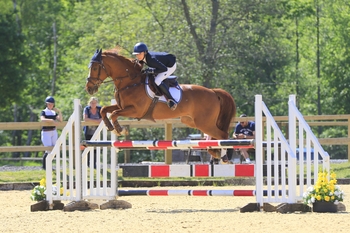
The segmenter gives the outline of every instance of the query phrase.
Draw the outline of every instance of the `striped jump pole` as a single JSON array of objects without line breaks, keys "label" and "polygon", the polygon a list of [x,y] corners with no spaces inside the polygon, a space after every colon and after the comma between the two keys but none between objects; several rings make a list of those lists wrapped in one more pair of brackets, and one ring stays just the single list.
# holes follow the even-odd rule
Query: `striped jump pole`
[{"label": "striped jump pole", "polygon": [[[246,149],[255,148],[255,139],[239,139],[235,140],[231,139],[226,140],[160,140],[130,141],[82,141],[82,145],[86,147],[113,147],[119,150],[161,150],[190,149],[215,149],[230,148],[241,149],[248,148]],[[262,147],[267,147],[267,142],[262,142]],[[271,146],[273,146],[275,142],[270,142]],[[280,143],[277,144],[280,146]]]},{"label": "striped jump pole", "polygon": [[[118,190],[118,196],[256,196],[256,191],[254,190],[154,190],[148,189],[150,190]],[[267,190],[263,190],[264,197],[265,196],[267,196],[268,192]],[[271,189],[271,195],[274,195],[275,191]],[[283,192],[279,191],[279,195],[281,196]]]},{"label": "striped jump pole", "polygon": [[183,149],[210,149],[233,148],[254,148],[255,143],[255,139],[243,139],[235,140],[229,139],[227,140],[159,140],[133,141],[83,141],[81,145],[88,147],[113,147],[120,150],[125,149],[139,149],[150,150]]}]

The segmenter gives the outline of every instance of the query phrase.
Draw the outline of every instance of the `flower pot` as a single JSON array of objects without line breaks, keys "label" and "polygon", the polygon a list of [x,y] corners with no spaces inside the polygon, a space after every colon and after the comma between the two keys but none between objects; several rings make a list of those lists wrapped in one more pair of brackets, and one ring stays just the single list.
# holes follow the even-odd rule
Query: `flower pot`
[{"label": "flower pot", "polygon": [[336,213],[337,211],[337,205],[332,202],[317,202],[313,203],[313,212],[326,213]]}]

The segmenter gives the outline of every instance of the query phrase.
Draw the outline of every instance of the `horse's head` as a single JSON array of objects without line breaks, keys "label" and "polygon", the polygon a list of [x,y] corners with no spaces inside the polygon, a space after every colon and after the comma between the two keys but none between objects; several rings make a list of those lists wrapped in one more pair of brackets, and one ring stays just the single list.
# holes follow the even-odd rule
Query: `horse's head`
[{"label": "horse's head", "polygon": [[[138,76],[140,76],[142,67],[139,63],[130,60],[120,55],[114,50],[108,50],[102,54],[102,49],[97,49],[95,53],[91,59],[89,66],[90,71],[87,80],[85,90],[91,95],[97,92],[99,87],[104,81],[107,77],[111,77],[117,86],[116,82],[119,81],[118,88],[116,85],[116,89],[121,88],[125,85],[129,85],[130,81],[134,80]],[[120,82],[125,79],[126,81]]]},{"label": "horse's head", "polygon": [[[87,79],[86,86],[85,88],[87,92],[91,95],[92,95],[97,92],[99,87],[108,76],[109,76],[105,67],[102,60],[102,49],[97,49],[95,53],[91,59],[89,65],[89,76]],[[103,71],[105,72],[101,72],[101,69],[105,70]]]}]

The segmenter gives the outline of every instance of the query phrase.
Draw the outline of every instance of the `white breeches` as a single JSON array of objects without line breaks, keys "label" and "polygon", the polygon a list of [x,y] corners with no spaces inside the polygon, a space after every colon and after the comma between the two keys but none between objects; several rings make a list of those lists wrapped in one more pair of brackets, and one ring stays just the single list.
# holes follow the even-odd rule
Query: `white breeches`
[{"label": "white breeches", "polygon": [[168,70],[165,72],[159,73],[155,78],[155,82],[158,87],[164,79],[165,79],[175,72],[176,68],[176,62],[172,67],[168,67]]},{"label": "white breeches", "polygon": [[[44,146],[54,146],[58,138],[58,135],[57,130],[54,130],[50,131],[41,131],[41,139]],[[49,151],[45,151],[48,153],[49,153]]]}]

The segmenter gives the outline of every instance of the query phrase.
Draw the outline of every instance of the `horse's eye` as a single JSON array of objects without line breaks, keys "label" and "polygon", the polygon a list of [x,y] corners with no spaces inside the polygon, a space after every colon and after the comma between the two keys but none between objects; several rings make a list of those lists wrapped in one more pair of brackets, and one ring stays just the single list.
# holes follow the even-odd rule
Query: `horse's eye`
[{"label": "horse's eye", "polygon": [[92,69],[95,71],[97,71],[97,68],[95,67]]}]

